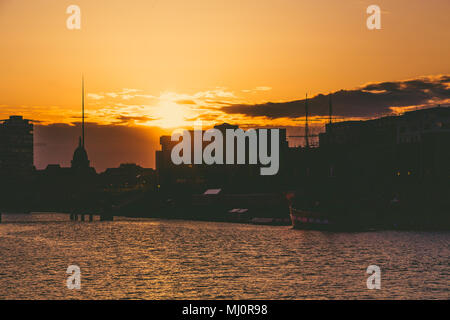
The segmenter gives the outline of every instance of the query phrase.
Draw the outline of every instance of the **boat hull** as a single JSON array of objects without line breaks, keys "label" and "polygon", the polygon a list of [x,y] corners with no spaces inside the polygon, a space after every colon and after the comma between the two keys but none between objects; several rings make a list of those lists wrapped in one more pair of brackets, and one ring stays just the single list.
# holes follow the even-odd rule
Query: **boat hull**
[{"label": "boat hull", "polygon": [[361,221],[356,215],[345,215],[345,212],[336,212],[331,218],[331,216],[319,211],[313,211],[294,208],[290,206],[290,214],[292,225],[294,229],[309,230],[318,230],[340,232],[360,232],[373,231],[372,224],[368,221]]},{"label": "boat hull", "polygon": [[303,210],[290,207],[290,216],[293,228],[295,229],[308,230],[332,230],[334,223],[321,213],[307,210]]}]

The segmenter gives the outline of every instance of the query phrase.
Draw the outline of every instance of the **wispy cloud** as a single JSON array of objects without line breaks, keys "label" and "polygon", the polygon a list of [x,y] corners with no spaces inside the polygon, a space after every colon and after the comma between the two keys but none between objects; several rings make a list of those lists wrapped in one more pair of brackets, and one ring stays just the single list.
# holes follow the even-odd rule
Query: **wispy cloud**
[{"label": "wispy cloud", "polygon": [[[188,94],[170,91],[165,91],[155,95],[139,89],[125,88],[116,92],[107,92],[89,93],[86,113],[89,121],[105,125],[111,124],[131,126],[138,125],[167,127],[176,126],[191,126],[195,120],[203,120],[205,127],[220,122],[225,122],[266,126],[300,126],[304,124],[304,99],[281,102],[250,103],[254,98],[253,93],[264,92],[272,89],[266,86],[260,86],[248,91],[253,94],[251,99],[241,90],[235,92],[223,86]],[[329,99],[332,99],[334,117],[345,119],[360,119],[398,113],[407,110],[441,104],[450,104],[450,75],[437,75],[405,80],[368,83],[354,89],[344,89],[330,93],[317,95],[309,99],[310,120],[322,124],[328,114]],[[68,108],[61,108],[57,106],[1,106],[0,116],[5,117],[11,114],[21,114],[28,118],[39,120],[43,123],[53,123],[58,122],[70,124],[79,119],[79,111]]]},{"label": "wispy cloud", "polygon": [[247,93],[256,93],[260,91],[268,91],[272,90],[272,88],[267,86],[259,86],[253,89],[245,89],[241,90],[242,92]]},{"label": "wispy cloud", "polygon": [[93,93],[89,93],[88,92],[87,97],[94,100],[100,100],[105,98],[105,96],[103,95]]},{"label": "wispy cloud", "polygon": [[130,100],[136,98],[144,98],[146,99],[155,98],[155,96],[148,94],[144,94],[138,93],[144,91],[140,89],[123,88],[121,91],[115,92],[111,92],[89,93],[88,96],[90,98],[96,100],[102,99],[106,97],[113,98],[120,98],[123,100]]},{"label": "wispy cloud", "polygon": [[259,86],[261,87],[256,87],[255,90],[258,91],[269,91],[273,89],[271,87],[263,86]]}]

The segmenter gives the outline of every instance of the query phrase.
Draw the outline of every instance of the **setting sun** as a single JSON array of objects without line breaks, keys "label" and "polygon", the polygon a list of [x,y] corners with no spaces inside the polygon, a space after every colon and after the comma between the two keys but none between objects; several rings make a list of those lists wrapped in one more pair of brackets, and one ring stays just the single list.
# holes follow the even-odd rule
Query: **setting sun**
[{"label": "setting sun", "polygon": [[191,116],[196,116],[186,106],[180,105],[175,102],[167,100],[162,100],[155,109],[154,115],[155,121],[151,124],[153,125],[155,124],[163,128],[176,128],[186,126],[188,123],[187,119]]}]

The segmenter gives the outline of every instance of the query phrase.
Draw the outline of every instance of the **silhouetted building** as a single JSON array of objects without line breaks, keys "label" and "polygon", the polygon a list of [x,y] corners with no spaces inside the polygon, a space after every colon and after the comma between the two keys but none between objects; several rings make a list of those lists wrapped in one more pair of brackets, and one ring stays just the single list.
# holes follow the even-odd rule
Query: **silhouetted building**
[{"label": "silhouetted building", "polygon": [[38,171],[38,176],[42,179],[47,179],[47,184],[57,184],[65,182],[71,184],[72,187],[80,186],[83,184],[93,183],[97,176],[95,168],[91,167],[85,146],[85,125],[84,121],[85,117],[84,110],[84,80],[83,78],[82,87],[82,112],[81,135],[79,138],[78,145],[74,152],[70,168],[62,167],[58,164],[49,164],[46,169]]},{"label": "silhouetted building", "polygon": [[400,116],[391,116],[365,121],[349,121],[327,124],[325,133],[320,134],[320,149],[327,152],[328,160],[340,163],[338,171],[347,176],[358,174],[364,176],[368,174],[375,176],[384,175],[394,175],[421,178],[425,176],[444,177],[450,177],[450,107],[437,107],[407,112]]},{"label": "silhouetted building", "polygon": [[398,118],[397,125],[397,154],[398,170],[397,175],[402,176],[410,176],[422,178],[438,177],[441,178],[450,178],[450,107],[437,107],[436,108],[424,109],[408,112]]},{"label": "silhouetted building", "polygon": [[102,180],[102,184],[109,188],[137,188],[154,185],[156,183],[155,178],[155,170],[151,168],[144,168],[140,166],[133,163],[123,163],[117,168],[107,168],[104,172],[100,174]]},{"label": "silhouetted building", "polygon": [[30,120],[23,119],[23,116],[10,116],[10,118],[5,120],[0,120],[0,173],[7,174],[30,174],[33,170],[33,125]]},{"label": "silhouetted building", "polygon": [[[231,187],[235,190],[241,188],[257,188],[262,187],[265,182],[267,187],[276,186],[268,184],[269,181],[282,180],[283,175],[287,173],[285,164],[288,150],[288,144],[286,138],[286,129],[279,129],[279,170],[277,174],[272,176],[261,176],[260,168],[264,166],[259,163],[255,164],[249,164],[249,158],[250,152],[255,152],[258,150],[250,150],[249,138],[245,138],[245,164],[237,164],[237,139],[234,143],[234,164],[227,164],[227,147],[226,149],[227,139],[226,130],[229,129],[235,130],[240,128],[238,126],[225,123],[213,127],[223,133],[223,164],[213,164],[209,165],[205,164],[185,164],[175,165],[172,161],[171,156],[172,150],[180,141],[172,141],[170,136],[160,136],[161,150],[156,151],[156,168],[159,184],[165,186],[172,185],[185,185],[198,186],[200,191],[205,187],[222,187],[226,186]],[[194,131],[189,131],[191,138],[191,155],[194,155]],[[261,129],[254,129],[255,131],[257,149],[259,149],[259,144]],[[268,149],[270,155],[271,152],[271,132],[269,129],[267,133]],[[205,147],[212,142],[202,140],[202,154]],[[201,132],[203,137],[204,131]]]},{"label": "silhouetted building", "polygon": [[77,171],[95,172],[95,169],[90,167],[90,162],[88,158],[87,152],[85,148],[85,126],[84,121],[85,117],[84,108],[84,80],[83,78],[82,87],[82,130],[81,134],[82,134],[79,138],[79,143],[77,148],[75,149],[71,163],[71,168]]},{"label": "silhouetted building", "polygon": [[383,117],[371,120],[351,121],[347,121],[332,123],[326,125],[326,132],[320,134],[320,147],[339,146],[351,145],[356,146],[366,144],[389,144],[414,143],[423,141],[423,136],[429,133],[442,133],[450,131],[450,108],[438,106],[433,108],[423,109],[407,112],[399,116],[391,116]]},{"label": "silhouetted building", "polygon": [[71,162],[71,167],[77,169],[85,169],[90,167],[90,162],[88,158],[88,156],[83,144],[82,143],[81,136],[79,139],[79,144],[75,151],[74,150],[73,158]]}]

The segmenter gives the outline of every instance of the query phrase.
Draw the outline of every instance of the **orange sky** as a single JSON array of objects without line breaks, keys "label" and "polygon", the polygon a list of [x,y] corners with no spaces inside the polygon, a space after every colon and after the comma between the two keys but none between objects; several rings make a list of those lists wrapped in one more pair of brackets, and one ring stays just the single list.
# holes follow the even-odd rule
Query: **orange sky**
[{"label": "orange sky", "polygon": [[[399,80],[420,76],[450,73],[450,21],[448,17],[450,2],[446,0],[412,0],[376,1],[382,10],[382,30],[369,31],[366,27],[366,8],[374,1],[233,0],[144,0],[88,0],[67,1],[57,0],[0,0],[0,37],[3,41],[0,56],[2,75],[0,79],[1,116],[16,113],[47,122],[73,122],[79,107],[81,73],[85,73],[89,121],[108,123],[134,118],[136,123],[168,127],[182,125],[202,112],[199,106],[213,106],[217,101],[232,103],[253,103],[285,101],[303,98],[306,91],[311,95],[356,87],[368,82]],[[71,4],[80,5],[82,15],[81,30],[67,30],[65,9]]]},{"label": "orange sky", "polygon": [[[450,74],[450,0],[338,1],[334,0],[153,0],[0,0],[0,37],[2,44],[0,52],[0,119],[15,113],[46,124],[79,122],[81,74],[85,74],[88,121],[105,124],[170,128],[189,125],[200,116],[209,124],[222,121],[271,125],[294,125],[289,119],[271,119],[224,113],[219,107],[229,104],[255,104],[303,99],[306,91],[311,96],[347,89],[359,88],[366,83],[412,79],[422,76]],[[380,5],[382,30],[368,30],[366,26],[366,8],[372,4]],[[81,30],[67,30],[66,25],[66,7],[76,3],[81,9]]]}]

